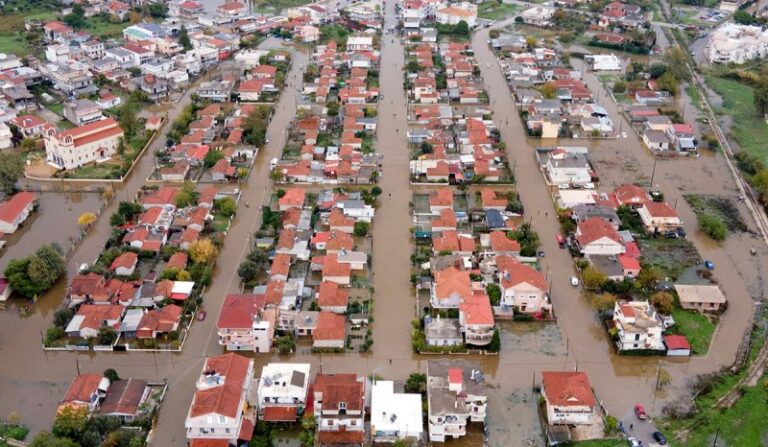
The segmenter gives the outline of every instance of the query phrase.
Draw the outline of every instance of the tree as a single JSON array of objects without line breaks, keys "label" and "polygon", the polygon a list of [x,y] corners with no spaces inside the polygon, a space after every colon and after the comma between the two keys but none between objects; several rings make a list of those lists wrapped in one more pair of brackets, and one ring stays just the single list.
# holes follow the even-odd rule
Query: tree
[{"label": "tree", "polygon": [[521,16],[517,16],[514,18],[514,22],[518,24],[520,24],[524,23],[524,18]]},{"label": "tree", "polygon": [[230,197],[225,197],[221,199],[215,201],[216,208],[221,214],[227,217],[230,217],[234,215],[237,209],[237,205],[234,199]]},{"label": "tree", "polygon": [[204,157],[204,164],[206,168],[212,168],[220,160],[224,158],[224,153],[219,150],[209,150]]},{"label": "tree", "polygon": [[42,245],[34,254],[24,258],[11,260],[7,265],[4,273],[13,289],[22,296],[31,297],[38,295],[49,289],[58,279],[65,270],[65,262],[58,248],[52,245]]},{"label": "tree", "polygon": [[733,20],[737,23],[743,25],[753,25],[757,22],[757,18],[745,10],[737,10],[733,15]]},{"label": "tree", "polygon": [[99,329],[96,339],[98,344],[103,345],[112,345],[117,338],[117,332],[112,327],[104,326]]},{"label": "tree", "polygon": [[406,63],[405,70],[411,73],[416,73],[420,71],[421,67],[416,60],[412,60]]},{"label": "tree", "polygon": [[104,377],[105,377],[110,380],[111,383],[113,383],[119,380],[120,380],[120,378],[116,370],[112,368],[109,368],[103,372]]},{"label": "tree", "polygon": [[54,421],[52,429],[53,434],[57,436],[73,439],[77,439],[82,432],[86,424],[88,417],[87,409],[82,407],[70,407],[68,406],[61,409],[57,414]]},{"label": "tree", "polygon": [[712,239],[718,241],[722,241],[726,239],[728,234],[728,230],[727,226],[719,216],[710,213],[702,212],[697,215],[698,227]]},{"label": "tree", "polygon": [[659,313],[667,315],[671,314],[674,309],[674,297],[670,293],[661,291],[660,292],[654,293],[651,297],[651,303],[654,307]]},{"label": "tree", "polygon": [[676,79],[679,81],[690,81],[691,77],[688,67],[689,59],[685,51],[679,47],[675,46],[667,49],[663,58],[667,66],[667,72],[671,74]]},{"label": "tree", "polygon": [[611,293],[593,294],[590,304],[592,307],[594,309],[601,313],[605,313],[613,309],[617,299],[617,297]]},{"label": "tree", "polygon": [[176,195],[175,200],[175,205],[179,208],[183,208],[197,204],[199,194],[197,192],[193,183],[186,180]]},{"label": "tree", "polygon": [[600,290],[604,286],[607,281],[607,277],[592,266],[587,266],[582,272],[582,279],[585,287],[590,290]]},{"label": "tree", "polygon": [[423,395],[426,394],[427,389],[426,388],[427,379],[426,374],[418,373],[413,373],[409,375],[409,376],[404,385],[405,391],[407,393],[419,393]]},{"label": "tree", "polygon": [[78,443],[66,438],[61,438],[54,435],[50,432],[46,431],[42,431],[36,435],[30,443],[28,447],[80,447]]},{"label": "tree", "polygon": [[189,255],[193,262],[198,263],[209,263],[217,254],[218,250],[211,240],[207,238],[203,238],[192,243],[189,249]]},{"label": "tree", "polygon": [[756,112],[759,117],[765,117],[768,113],[768,79],[762,79],[758,87],[753,91],[753,101]]},{"label": "tree", "polygon": [[2,152],[0,155],[0,191],[6,194],[10,194],[14,192],[17,181],[24,173],[24,162],[21,155],[11,152]]},{"label": "tree", "polygon": [[90,212],[86,212],[81,214],[78,218],[77,223],[80,226],[88,226],[95,222],[97,218],[96,215]]},{"label": "tree", "polygon": [[61,328],[65,328],[71,320],[74,317],[75,313],[74,309],[67,307],[56,310],[54,313],[53,322],[55,326]]},{"label": "tree", "polygon": [[188,31],[184,25],[182,25],[179,31],[178,40],[179,44],[183,47],[183,52],[185,53],[193,48],[188,32]]},{"label": "tree", "polygon": [[642,289],[653,289],[661,278],[661,275],[655,267],[646,265],[642,267],[640,272],[637,277],[636,282]]},{"label": "tree", "polygon": [[616,93],[625,93],[627,88],[627,86],[626,82],[620,80],[620,81],[615,82],[613,86],[613,92]]},{"label": "tree", "polygon": [[500,286],[494,283],[491,283],[486,286],[486,291],[489,297],[492,306],[498,306],[500,302],[501,296],[501,291]]},{"label": "tree", "polygon": [[368,234],[369,226],[368,222],[360,221],[354,223],[354,235],[358,237],[363,237],[367,235]]},{"label": "tree", "polygon": [[288,354],[294,352],[295,346],[295,339],[293,333],[287,333],[287,334],[278,338],[278,349],[279,353],[284,354]]},{"label": "tree", "polygon": [[467,22],[463,20],[460,21],[460,22],[453,27],[452,34],[458,35],[461,36],[469,36],[470,32],[470,30]]},{"label": "tree", "polygon": [[157,18],[163,18],[167,16],[168,12],[168,8],[166,4],[160,3],[148,3],[147,10],[152,17]]},{"label": "tree", "polygon": [[554,84],[550,82],[547,82],[540,87],[540,90],[545,99],[554,99],[556,95],[557,90]]},{"label": "tree", "polygon": [[326,104],[327,111],[327,115],[333,117],[337,116],[339,112],[340,106],[338,102],[336,101],[331,101]]},{"label": "tree", "polygon": [[528,48],[531,49],[535,48],[537,45],[537,39],[533,36],[527,36],[525,40]]},{"label": "tree", "polygon": [[669,91],[671,95],[677,96],[679,93],[679,82],[673,75],[670,71],[669,71],[656,80],[659,88],[659,89]]},{"label": "tree", "polygon": [[259,272],[259,265],[253,261],[246,259],[239,266],[237,271],[239,276],[243,282],[249,282],[256,278]]}]

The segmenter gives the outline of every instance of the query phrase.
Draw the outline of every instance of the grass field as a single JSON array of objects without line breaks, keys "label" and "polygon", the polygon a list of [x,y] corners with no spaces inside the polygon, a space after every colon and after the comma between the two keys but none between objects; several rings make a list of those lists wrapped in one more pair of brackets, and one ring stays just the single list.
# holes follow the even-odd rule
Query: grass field
[{"label": "grass field", "polygon": [[[712,446],[717,431],[719,439],[718,446],[763,446],[768,436],[768,424],[766,424],[766,402],[768,398],[768,389],[761,379],[756,386],[742,388],[743,394],[733,407],[727,409],[713,408],[713,404],[747,374],[743,371],[738,374],[722,376],[709,392],[699,395],[696,399],[697,412],[692,417],[680,420],[662,420],[660,426],[667,435],[671,446]],[[752,338],[753,342],[750,351],[751,362],[765,341],[766,331],[754,330]],[[672,433],[682,434],[681,439],[671,436]]]},{"label": "grass field", "polygon": [[311,3],[311,1],[305,0],[257,0],[253,2],[255,12],[276,12],[278,13],[285,9],[295,7],[302,6]]},{"label": "grass field", "polygon": [[55,19],[54,12],[39,10],[31,10],[17,13],[0,15],[0,53],[8,53],[23,57],[30,53],[30,47],[24,38],[24,19],[31,19],[44,20]]},{"label": "grass field", "polygon": [[710,76],[706,76],[706,81],[709,87],[716,91],[723,99],[722,107],[716,113],[721,114],[728,114],[732,120],[731,134],[742,149],[761,158],[763,162],[768,163],[768,149],[765,144],[768,139],[768,124],[755,113],[753,102],[753,88],[737,81]]},{"label": "grass field", "polygon": [[669,332],[674,334],[685,335],[692,348],[693,354],[698,355],[704,355],[708,350],[716,325],[710,321],[708,317],[698,312],[685,310],[677,308],[672,312],[672,316],[675,321],[675,325],[671,328]]},{"label": "grass field", "polygon": [[685,89],[686,94],[688,95],[690,99],[692,104],[699,110],[701,110],[701,104],[700,106],[701,98],[700,94],[697,88],[693,84],[688,84]]},{"label": "grass field", "polygon": [[478,8],[478,18],[493,20],[501,20],[513,15],[516,10],[515,5],[509,4],[501,4],[494,0],[486,1],[480,4]]},{"label": "grass field", "polygon": [[130,26],[130,22],[114,23],[99,16],[95,16],[86,19],[87,26],[83,29],[93,35],[103,38],[107,38],[121,36],[123,31],[126,27]]}]

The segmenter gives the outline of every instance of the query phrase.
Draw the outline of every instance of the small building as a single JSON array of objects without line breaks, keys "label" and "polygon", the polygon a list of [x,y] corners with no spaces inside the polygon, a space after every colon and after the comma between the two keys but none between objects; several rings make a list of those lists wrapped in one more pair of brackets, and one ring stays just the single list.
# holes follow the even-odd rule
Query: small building
[{"label": "small building", "polygon": [[667,349],[667,356],[690,356],[692,352],[691,347],[685,336],[681,335],[664,335],[664,343]]},{"label": "small building", "polygon": [[642,221],[647,231],[652,232],[667,232],[676,230],[683,225],[676,211],[665,202],[658,202],[648,201],[637,209],[638,214]]},{"label": "small building", "polygon": [[101,416],[115,417],[119,418],[123,423],[131,422],[146,412],[143,408],[147,402],[151,393],[151,389],[145,380],[129,378],[115,381],[111,384],[103,401],[99,412]]},{"label": "small building", "polygon": [[352,447],[363,446],[365,439],[366,379],[355,374],[319,374],[315,379],[313,386],[313,410],[318,429],[317,440],[320,446],[335,446],[340,445]]},{"label": "small building", "polygon": [[97,411],[101,403],[101,400],[105,397],[110,385],[109,379],[105,378],[100,374],[89,373],[76,376],[71,383],[57,409],[57,413],[66,408],[77,410],[85,408],[89,415]]},{"label": "small building", "polygon": [[616,55],[612,54],[596,54],[591,56],[590,56],[592,63],[592,69],[595,71],[622,71],[621,61]]},{"label": "small building", "polygon": [[5,202],[0,203],[0,233],[9,234],[13,234],[27,218],[34,208],[36,202],[36,198],[35,194],[28,192],[19,192]]},{"label": "small building", "polygon": [[110,269],[112,271],[118,276],[132,276],[138,263],[138,256],[136,252],[127,251],[116,257],[111,264]]},{"label": "small building", "polygon": [[415,393],[395,393],[394,388],[394,382],[379,380],[373,383],[371,394],[371,418],[370,425],[371,434],[374,443],[387,443],[399,440],[419,440],[424,432],[423,423],[421,394]]},{"label": "small building", "polygon": [[220,345],[231,351],[250,351],[258,353],[270,353],[275,327],[274,318],[263,318],[262,312],[265,305],[265,296],[253,294],[240,295],[231,294],[226,296],[216,325]]},{"label": "small building", "polygon": [[627,302],[617,302],[614,307],[612,324],[616,331],[616,343],[619,351],[634,350],[661,351],[665,350],[662,338],[663,326],[653,306],[648,301],[631,301]]},{"label": "small building", "polygon": [[105,118],[76,128],[58,132],[52,127],[47,130],[44,137],[48,163],[59,169],[73,169],[84,165],[90,162],[99,162],[108,161],[116,152],[120,140],[125,136],[117,121],[111,118]]},{"label": "small building", "polygon": [[437,318],[426,317],[424,323],[424,329],[426,341],[429,346],[447,347],[454,346],[459,346],[463,344],[463,339],[458,319],[442,318],[438,316]]},{"label": "small building", "polygon": [[721,310],[726,306],[727,301],[718,285],[690,285],[676,284],[674,287],[679,299],[680,304],[683,309],[716,312]]},{"label": "small building", "polygon": [[346,340],[346,319],[344,315],[339,315],[332,312],[321,311],[318,317],[317,324],[312,334],[313,340],[313,347],[318,348],[327,348],[344,349]]}]

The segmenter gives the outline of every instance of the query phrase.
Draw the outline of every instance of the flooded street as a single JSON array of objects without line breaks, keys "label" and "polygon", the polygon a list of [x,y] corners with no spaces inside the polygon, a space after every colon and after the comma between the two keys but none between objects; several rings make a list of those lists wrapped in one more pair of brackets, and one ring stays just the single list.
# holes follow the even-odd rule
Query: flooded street
[{"label": "flooded street", "polygon": [[[732,235],[721,247],[696,235],[696,217],[681,195],[690,192],[735,196],[735,185],[719,155],[658,162],[653,183],[666,193],[668,202],[676,204],[687,231],[702,256],[717,264],[716,274],[730,301],[706,356],[682,359],[616,356],[597,316],[568,279],[575,272],[569,254],[557,246],[558,224],[550,195],[532,154],[539,145],[589,145],[604,190],[633,180],[648,183],[654,160],[624,122],[630,138],[618,140],[559,142],[528,139],[502,74],[486,42],[488,29],[475,33],[472,43],[510,161],[514,161],[518,192],[546,253],[542,266],[552,280],[552,296],[558,323],[503,323],[502,352],[497,356],[473,357],[482,362],[489,385],[489,440],[491,446],[544,446],[536,412],[537,397],[531,393],[541,370],[576,369],[587,372],[597,393],[610,414],[623,415],[634,403],[641,403],[656,416],[665,400],[673,399],[687,377],[731,363],[753,312],[752,297],[762,294],[761,272],[768,264],[764,246],[755,258],[747,255],[749,245],[758,245],[750,234]],[[181,354],[43,352],[40,338],[65,292],[66,278],[42,298],[29,316],[22,318],[11,312],[0,313],[0,411],[2,417],[16,410],[34,433],[51,426],[56,405],[76,372],[100,372],[114,367],[121,376],[168,381],[169,385],[152,446],[185,446],[184,420],[204,358],[224,351],[217,343],[215,324],[225,295],[240,291],[237,266],[250,247],[246,241],[262,222],[260,206],[270,197],[269,161],[282,153],[287,127],[295,115],[297,88],[301,82],[301,69],[309,61],[305,50],[298,49],[267,133],[268,145],[259,153],[247,184],[242,185],[242,200],[254,205],[240,208],[219,256],[212,286],[205,292],[206,321],[195,322]],[[373,264],[375,293],[373,353],[310,354],[306,348],[291,356],[263,355],[256,357],[256,371],[270,361],[312,362],[314,372],[355,372],[362,375],[377,374],[387,379],[402,380],[415,371],[425,372],[428,357],[412,354],[410,334],[415,302],[409,279],[412,247],[408,161],[410,157],[406,139],[406,105],[402,78],[404,51],[399,39],[383,35],[379,86],[385,99],[379,104],[377,151],[383,155],[382,194],[373,227]],[[67,234],[81,211],[90,206],[91,196],[74,199],[74,194],[59,212],[38,215],[27,231],[41,236],[19,242],[19,253],[46,241],[44,236],[59,237],[59,230]],[[102,218],[69,262],[68,272],[96,257],[110,231],[109,218]],[[118,187],[117,199],[130,200],[152,170],[154,149],[165,142],[165,129],[124,185]],[[672,389],[654,395],[655,380],[660,365],[673,376]],[[480,445],[483,432],[476,426],[468,437],[445,445]],[[394,1],[386,6],[386,27],[395,22]],[[189,100],[189,92],[168,115],[171,122]],[[602,88],[590,72],[585,81],[595,93]],[[616,105],[603,101],[611,116],[618,120]],[[111,214],[118,200],[104,212]],[[263,45],[277,45],[273,38]],[[751,224],[743,208],[742,217]]]}]

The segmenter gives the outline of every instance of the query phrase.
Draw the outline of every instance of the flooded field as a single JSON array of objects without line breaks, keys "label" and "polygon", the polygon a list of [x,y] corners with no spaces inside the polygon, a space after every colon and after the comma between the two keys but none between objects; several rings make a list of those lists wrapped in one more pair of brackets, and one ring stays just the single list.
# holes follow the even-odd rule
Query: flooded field
[{"label": "flooded field", "polygon": [[[649,184],[654,161],[633,134],[622,140],[559,142],[528,139],[493,54],[485,43],[488,30],[478,31],[472,43],[482,71],[495,119],[516,168],[517,190],[546,253],[541,268],[550,272],[557,323],[533,324],[503,323],[501,354],[474,358],[482,362],[489,385],[489,444],[495,446],[543,446],[533,391],[541,370],[576,369],[587,372],[597,393],[610,414],[622,415],[635,403],[643,403],[651,414],[658,415],[664,402],[676,398],[685,388],[686,378],[732,362],[753,310],[753,301],[764,293],[762,273],[768,264],[764,246],[752,258],[747,250],[758,241],[749,233],[734,234],[721,246],[697,234],[695,215],[681,195],[690,193],[736,195],[735,186],[720,156],[658,161],[653,181],[676,207],[699,254],[717,265],[716,273],[730,301],[706,356],[684,359],[616,356],[599,319],[567,279],[575,272],[569,254],[559,249],[555,237],[559,229],[549,191],[532,155],[537,145],[589,145],[603,188],[634,181]],[[159,446],[185,446],[183,423],[204,357],[223,352],[216,339],[215,324],[225,294],[240,291],[236,268],[249,247],[244,243],[262,221],[258,205],[240,210],[225,241],[211,288],[204,295],[209,318],[194,323],[182,354],[109,353],[83,354],[41,351],[40,339],[64,293],[66,278],[38,302],[30,315],[21,318],[13,312],[0,313],[0,416],[17,411],[34,432],[50,427],[56,404],[76,372],[100,372],[114,367],[121,376],[168,380],[169,388],[152,444]],[[354,372],[401,381],[414,371],[425,372],[429,357],[412,354],[410,336],[411,322],[416,312],[409,278],[412,247],[408,162],[410,156],[406,142],[406,106],[402,85],[403,47],[388,34],[382,40],[381,90],[387,99],[380,104],[378,146],[383,157],[382,194],[373,233],[375,316],[373,352],[368,354],[262,355],[256,358],[256,371],[270,361],[311,362],[314,372]],[[248,183],[243,186],[243,200],[257,205],[269,198],[269,160],[282,152],[286,125],[293,119],[296,90],[288,87],[281,97],[268,131],[269,144],[259,153]],[[49,205],[55,217],[47,216],[36,237],[18,242],[36,247],[47,236],[59,238],[93,198],[83,197]],[[102,219],[69,263],[69,271],[97,254],[109,232],[108,220]],[[152,169],[152,157],[145,157],[118,194],[118,200],[130,199]],[[287,83],[299,86],[300,69],[308,60],[305,52],[297,52]],[[654,393],[656,375],[661,366],[670,373],[674,381],[664,392]],[[449,446],[477,446],[483,440],[482,428],[474,425],[469,436]],[[585,80],[594,91],[601,88],[596,78],[588,72]],[[296,438],[285,435],[277,445],[293,446]],[[394,21],[394,3],[386,7],[388,25]],[[42,222],[42,212],[26,231],[33,232]],[[615,104],[604,103],[612,117],[618,116]],[[753,225],[744,209],[739,209],[748,226]],[[183,104],[169,111],[169,120]]]}]

